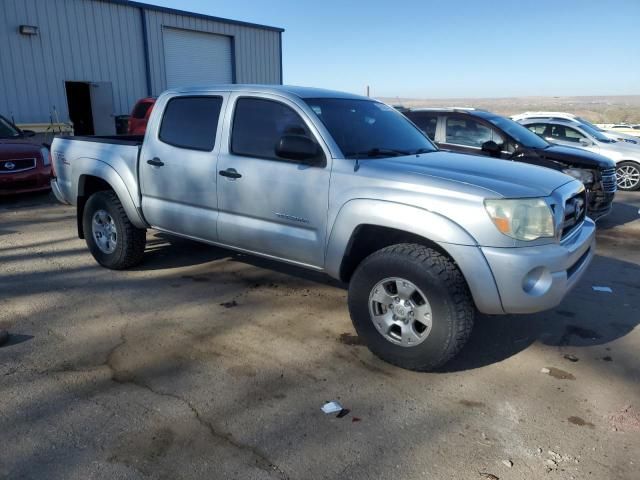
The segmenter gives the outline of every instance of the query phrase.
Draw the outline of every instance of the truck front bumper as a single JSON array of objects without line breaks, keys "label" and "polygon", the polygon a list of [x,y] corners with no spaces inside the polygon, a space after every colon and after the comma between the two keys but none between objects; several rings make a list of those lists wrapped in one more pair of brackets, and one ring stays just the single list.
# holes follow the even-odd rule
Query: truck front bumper
[{"label": "truck front bumper", "polygon": [[510,248],[500,248],[480,247],[492,272],[500,297],[504,313],[532,313],[546,310],[556,307],[581,278],[591,261],[595,252],[595,224],[590,218],[586,218],[581,228],[561,243],[532,247]]}]

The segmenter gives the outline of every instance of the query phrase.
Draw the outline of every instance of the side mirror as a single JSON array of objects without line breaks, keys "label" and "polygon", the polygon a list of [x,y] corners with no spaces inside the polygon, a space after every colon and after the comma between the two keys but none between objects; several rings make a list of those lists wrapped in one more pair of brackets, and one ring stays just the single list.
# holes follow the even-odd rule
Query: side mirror
[{"label": "side mirror", "polygon": [[303,135],[283,135],[276,146],[276,155],[282,158],[303,162],[311,165],[319,163],[320,155],[321,151],[317,143],[308,137]]},{"label": "side mirror", "polygon": [[588,147],[592,145],[592,143],[589,139],[585,138],[580,138],[579,142],[581,146],[586,147]]},{"label": "side mirror", "polygon": [[499,156],[501,152],[502,148],[502,147],[495,142],[490,140],[482,144],[481,149],[482,151],[487,153],[492,156]]},{"label": "side mirror", "polygon": [[22,135],[25,137],[32,137],[36,135],[36,132],[31,130],[21,130]]}]

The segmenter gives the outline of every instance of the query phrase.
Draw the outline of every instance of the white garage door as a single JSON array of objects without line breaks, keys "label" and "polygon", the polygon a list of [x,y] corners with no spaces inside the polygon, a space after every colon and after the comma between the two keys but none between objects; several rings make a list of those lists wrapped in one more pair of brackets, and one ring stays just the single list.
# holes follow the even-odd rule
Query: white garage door
[{"label": "white garage door", "polygon": [[193,85],[233,83],[231,38],[227,36],[176,29],[164,28],[163,33],[167,87],[170,88]]}]

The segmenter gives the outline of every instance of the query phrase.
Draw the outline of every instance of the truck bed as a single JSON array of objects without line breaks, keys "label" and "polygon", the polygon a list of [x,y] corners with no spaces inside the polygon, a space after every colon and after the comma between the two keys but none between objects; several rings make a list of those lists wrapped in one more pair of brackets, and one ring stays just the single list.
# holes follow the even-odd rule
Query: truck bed
[{"label": "truck bed", "polygon": [[66,203],[75,204],[78,194],[82,195],[83,175],[92,175],[105,179],[113,178],[115,183],[126,189],[126,193],[134,207],[139,207],[140,197],[138,185],[138,158],[144,136],[131,135],[119,135],[117,136],[61,136],[54,138],[51,148],[52,159],[57,177],[58,192],[63,198]]}]

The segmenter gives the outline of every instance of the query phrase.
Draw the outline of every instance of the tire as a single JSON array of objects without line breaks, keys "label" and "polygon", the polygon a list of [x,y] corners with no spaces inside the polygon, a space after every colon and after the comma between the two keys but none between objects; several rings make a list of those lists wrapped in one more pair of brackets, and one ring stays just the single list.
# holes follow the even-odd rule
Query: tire
[{"label": "tire", "polygon": [[[83,227],[88,248],[97,262],[104,267],[115,270],[123,270],[139,264],[143,258],[146,241],[146,230],[137,228],[131,223],[125,212],[123,207],[114,191],[100,191],[90,196],[85,206],[83,214]],[[97,222],[94,229],[94,216]],[[109,236],[105,232],[112,232]],[[106,236],[109,240],[105,243]],[[107,231],[107,225],[111,227]]]},{"label": "tire", "polygon": [[635,191],[640,190],[640,164],[630,161],[622,161],[616,165],[616,177],[618,189],[624,191]]},{"label": "tire", "polygon": [[[354,273],[349,286],[348,305],[354,327],[373,354],[390,363],[409,370],[426,371],[437,369],[454,357],[468,340],[473,326],[475,308],[465,280],[453,261],[433,249],[417,244],[398,244],[381,249],[363,260]],[[408,292],[415,289],[408,302],[409,307],[402,309],[402,292]],[[384,307],[384,301],[378,302],[380,295],[384,300],[395,288],[398,293]],[[418,297],[425,296],[425,304],[421,306]],[[410,308],[409,317],[405,312]],[[390,313],[394,319],[389,320]]]}]

